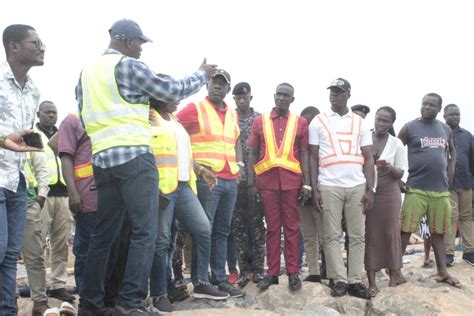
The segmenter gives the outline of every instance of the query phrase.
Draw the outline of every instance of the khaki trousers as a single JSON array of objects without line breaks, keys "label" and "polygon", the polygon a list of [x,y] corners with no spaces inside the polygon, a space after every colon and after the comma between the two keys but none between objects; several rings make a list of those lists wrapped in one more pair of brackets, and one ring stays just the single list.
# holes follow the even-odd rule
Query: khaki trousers
[{"label": "khaki trousers", "polygon": [[[342,282],[352,284],[361,282],[361,277],[363,268],[365,245],[365,216],[362,212],[361,200],[366,191],[366,184],[364,183],[352,188],[346,188],[334,187],[319,185],[323,203],[323,210],[322,215],[323,221],[324,247],[327,269],[329,278],[333,279],[335,283]],[[348,269],[346,270],[343,260],[340,240],[342,233],[341,222],[343,211],[346,221],[347,231],[349,238],[349,248]]]},{"label": "khaki trousers", "polygon": [[317,211],[311,206],[302,206],[298,208],[301,221],[301,225],[303,232],[304,246],[309,273],[311,275],[320,275],[319,258],[319,250],[323,243],[322,220],[322,213]]},{"label": "khaki trousers", "polygon": [[450,255],[454,255],[455,240],[457,224],[459,222],[463,248],[463,253],[474,253],[474,235],[473,237],[474,230],[473,226],[472,189],[457,189],[449,191],[451,195],[452,214],[451,219],[451,234],[447,233],[445,236],[446,253]]},{"label": "khaki trousers", "polygon": [[49,236],[51,244],[50,259],[51,269],[51,273],[50,277],[51,281],[51,288],[54,289],[64,288],[67,281],[68,242],[71,231],[71,214],[69,208],[67,197],[47,197],[43,210],[41,213],[43,229],[43,236]]},{"label": "khaki trousers", "polygon": [[43,247],[42,236],[41,207],[36,201],[35,203],[28,205],[27,212],[26,226],[25,227],[24,242],[22,248],[22,252],[26,269],[30,290],[31,299],[35,302],[38,302],[47,300],[46,289],[46,274],[45,269]]}]

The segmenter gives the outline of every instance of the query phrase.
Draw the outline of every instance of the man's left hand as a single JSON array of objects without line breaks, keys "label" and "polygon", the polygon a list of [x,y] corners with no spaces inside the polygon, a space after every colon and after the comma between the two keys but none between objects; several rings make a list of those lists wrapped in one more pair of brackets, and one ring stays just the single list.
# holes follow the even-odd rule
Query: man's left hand
[{"label": "man's left hand", "polygon": [[367,214],[368,211],[372,208],[374,201],[374,193],[370,190],[365,193],[360,202],[362,206],[363,210],[363,214]]}]

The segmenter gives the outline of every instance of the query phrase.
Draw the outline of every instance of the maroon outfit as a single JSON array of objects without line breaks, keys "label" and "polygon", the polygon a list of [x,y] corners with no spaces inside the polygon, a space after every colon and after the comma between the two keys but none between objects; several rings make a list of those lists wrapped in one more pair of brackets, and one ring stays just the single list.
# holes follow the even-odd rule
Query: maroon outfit
[{"label": "maroon outfit", "polygon": [[[283,168],[276,167],[256,176],[256,183],[262,201],[267,227],[266,237],[268,276],[278,276],[280,268],[280,240],[281,228],[283,225],[285,240],[285,246],[284,253],[287,273],[298,273],[299,235],[300,221],[297,207],[298,201],[298,197],[302,184],[302,174],[298,174]],[[265,154],[266,147],[262,123],[262,116],[258,116],[254,121],[251,134],[248,141],[248,145],[252,148],[259,147],[259,161],[263,158]],[[308,150],[308,128],[307,121],[303,118],[299,117],[297,123],[297,128],[294,149],[294,157],[299,160],[299,153],[300,149]],[[270,115],[273,125],[277,146],[281,146],[288,119],[288,114],[279,117],[274,108]]]}]

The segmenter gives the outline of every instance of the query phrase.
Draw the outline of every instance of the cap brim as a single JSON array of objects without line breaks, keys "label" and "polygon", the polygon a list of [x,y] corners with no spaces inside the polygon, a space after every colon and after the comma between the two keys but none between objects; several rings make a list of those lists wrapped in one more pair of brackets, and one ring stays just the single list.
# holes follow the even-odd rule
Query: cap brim
[{"label": "cap brim", "polygon": [[349,90],[344,89],[339,86],[330,86],[326,89],[335,88],[336,88],[341,90],[345,92],[348,92]]},{"label": "cap brim", "polygon": [[140,38],[141,39],[145,42],[154,42],[152,40],[144,35],[141,35]]},{"label": "cap brim", "polygon": [[216,74],[210,78],[216,78],[214,77],[220,76],[224,78],[229,85],[231,83],[229,79],[224,75],[221,73],[217,73],[219,74]]}]

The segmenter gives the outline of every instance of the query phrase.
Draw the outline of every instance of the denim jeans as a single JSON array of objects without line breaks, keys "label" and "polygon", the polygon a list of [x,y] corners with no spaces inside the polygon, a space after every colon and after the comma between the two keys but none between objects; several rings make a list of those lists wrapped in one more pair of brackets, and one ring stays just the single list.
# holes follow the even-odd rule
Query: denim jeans
[{"label": "denim jeans", "polygon": [[23,241],[27,211],[27,204],[26,185],[24,177],[20,174],[20,181],[16,193],[0,187],[0,315],[16,315],[16,282],[17,260]]},{"label": "denim jeans", "polygon": [[75,221],[76,225],[75,232],[73,248],[73,253],[75,257],[74,268],[74,273],[76,285],[79,291],[82,287],[83,281],[83,277],[86,261],[87,253],[89,248],[90,238],[97,220],[97,212],[89,212],[87,213],[80,213],[75,216]]},{"label": "denim jeans", "polygon": [[209,186],[203,181],[197,180],[198,197],[206,213],[212,227],[211,242],[211,262],[210,262],[213,281],[220,283],[227,280],[225,269],[225,265],[227,257],[227,240],[231,230],[231,225],[234,208],[237,196],[237,181],[218,178],[218,185],[211,191]]},{"label": "denim jeans", "polygon": [[230,273],[234,272],[236,273],[238,272],[237,267],[237,254],[236,245],[233,233],[232,233],[234,221],[232,221],[231,226],[231,231],[227,240],[227,262],[228,272]]},{"label": "denim jeans", "polygon": [[188,229],[193,238],[193,246],[196,245],[196,250],[197,262],[193,262],[191,275],[193,284],[208,283],[208,269],[210,258],[211,236],[211,230],[209,221],[198,199],[187,182],[180,182],[175,192],[166,195],[170,200],[168,207],[164,210],[159,210],[159,230],[154,257],[150,281],[150,297],[159,297],[167,293],[168,276],[167,269],[169,266],[169,257],[168,253],[169,249],[173,220],[175,218]]},{"label": "denim jeans", "polygon": [[103,306],[104,290],[107,273],[107,265],[113,244],[117,239],[121,230],[125,213],[126,211],[131,223],[130,242],[126,265],[119,294],[118,304],[126,309],[143,307],[143,301],[148,293],[148,281],[150,274],[152,258],[149,254],[154,252],[158,226],[158,173],[156,168],[154,156],[150,154],[143,154],[124,164],[110,168],[93,167],[98,196],[97,201],[97,221],[92,234],[84,272],[83,286],[80,294],[81,298],[80,307],[91,309]]}]

